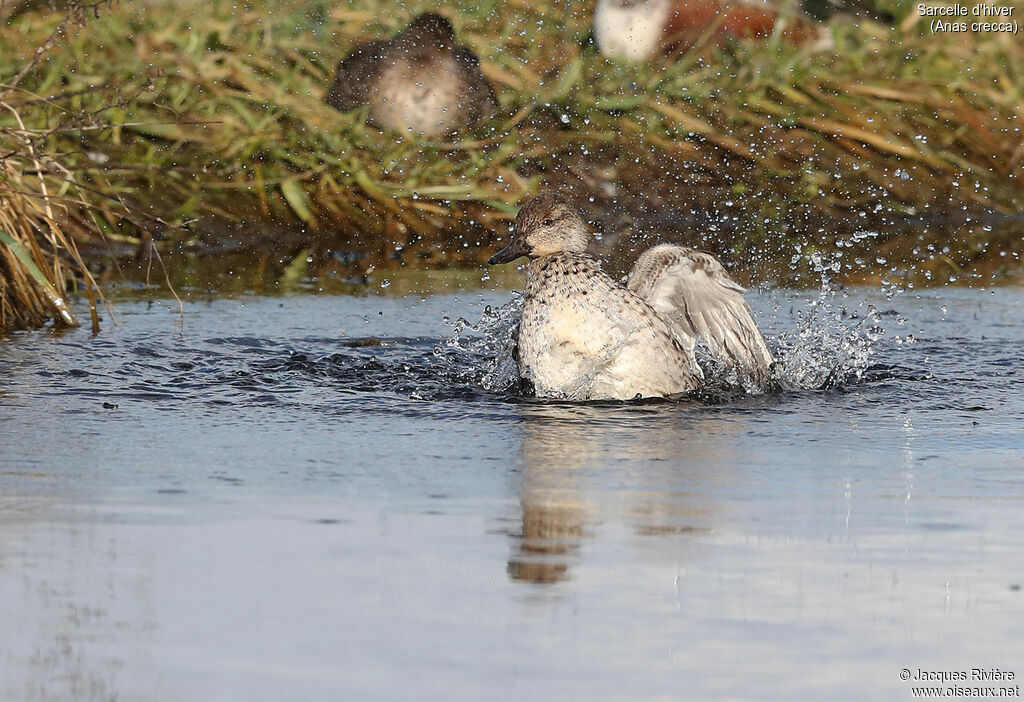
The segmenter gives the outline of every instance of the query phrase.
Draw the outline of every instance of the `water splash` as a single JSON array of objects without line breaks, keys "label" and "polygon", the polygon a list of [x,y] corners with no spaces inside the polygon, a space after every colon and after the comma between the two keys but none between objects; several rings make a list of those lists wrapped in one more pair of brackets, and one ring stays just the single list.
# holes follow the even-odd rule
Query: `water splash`
[{"label": "water splash", "polygon": [[798,312],[799,325],[796,330],[778,335],[773,344],[777,362],[774,372],[776,380],[783,389],[827,389],[857,383],[872,365],[876,344],[883,334],[877,311],[873,305],[867,305],[866,312],[844,316],[842,308],[834,303],[835,291],[822,289],[806,310]]},{"label": "water splash", "polygon": [[[275,371],[300,372],[327,379],[349,391],[381,392],[421,400],[492,398],[520,401],[526,397],[519,378],[515,350],[524,300],[521,294],[515,292],[506,304],[486,307],[475,322],[462,317],[444,320],[451,328],[446,338],[358,340],[345,343],[346,349],[317,360],[301,353],[270,362],[260,369],[272,379]],[[716,360],[704,344],[698,341],[695,351],[707,383],[701,395],[714,405],[742,395],[757,395],[778,391],[797,391],[841,388],[878,379],[875,357],[884,334],[879,311],[864,301],[851,308],[845,292],[831,282],[840,269],[839,259],[811,252],[805,255],[820,277],[820,286],[815,296],[805,299],[782,324],[787,329],[765,339],[776,360],[770,379],[750,377]],[[784,294],[779,292],[775,309],[777,318]],[[909,336],[902,343],[913,343]]]},{"label": "water splash", "polygon": [[770,343],[776,356],[775,379],[784,390],[804,390],[836,388],[860,381],[871,366],[878,341],[884,333],[877,309],[872,305],[866,305],[863,311],[847,312],[837,299],[839,291],[833,283],[833,275],[839,273],[841,264],[838,258],[831,258],[813,251],[808,258],[815,271],[819,274],[821,283],[817,296],[809,302],[806,308],[796,312],[798,327],[794,330],[781,333]]},{"label": "water splash", "polygon": [[478,384],[484,390],[496,393],[510,393],[518,387],[519,379],[515,355],[516,339],[523,306],[523,299],[521,293],[513,293],[512,300],[496,308],[487,305],[479,321],[473,323],[461,317],[454,322],[452,334],[434,352],[436,357],[446,360],[449,367],[454,368],[458,366],[475,369],[479,375]]},{"label": "water splash", "polygon": [[[716,397],[742,393],[755,395],[778,390],[813,390],[843,387],[862,382],[866,372],[874,367],[878,343],[884,334],[878,311],[870,303],[850,313],[841,301],[841,290],[832,284],[832,275],[839,271],[839,262],[812,252],[808,257],[822,279],[816,296],[795,312],[796,327],[765,339],[777,361],[769,378],[755,378],[717,360],[699,339],[694,352],[708,382],[704,393]],[[499,307],[487,307],[477,322],[459,318],[451,323],[453,333],[434,349],[434,360],[447,380],[472,385],[486,392],[515,396],[519,394],[519,381],[515,355],[516,336],[523,305],[522,295],[515,293],[511,301]]]}]

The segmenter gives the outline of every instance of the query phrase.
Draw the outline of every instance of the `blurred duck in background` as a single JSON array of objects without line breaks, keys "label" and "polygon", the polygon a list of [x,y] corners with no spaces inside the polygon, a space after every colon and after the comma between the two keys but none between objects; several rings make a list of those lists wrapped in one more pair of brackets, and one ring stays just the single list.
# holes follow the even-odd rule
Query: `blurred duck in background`
[{"label": "blurred duck in background", "polygon": [[480,69],[478,58],[468,47],[457,45],[452,24],[439,14],[427,13],[418,16],[402,31],[389,40],[370,41],[359,45],[339,64],[334,81],[324,101],[344,113],[369,104],[369,121],[380,128],[399,133],[436,137],[447,135],[493,114],[498,105],[494,91]]},{"label": "blurred duck in background", "polygon": [[658,53],[670,51],[693,44],[712,27],[711,41],[721,44],[730,38],[747,38],[764,39],[770,36],[779,24],[783,37],[797,45],[827,40],[826,32],[813,20],[824,20],[838,14],[887,23],[892,23],[892,17],[874,8],[871,0],[805,0],[801,5],[804,11],[794,7],[790,12],[784,12],[782,3],[772,0],[598,0],[593,21],[594,36],[600,52],[605,56],[636,61],[643,61]]}]

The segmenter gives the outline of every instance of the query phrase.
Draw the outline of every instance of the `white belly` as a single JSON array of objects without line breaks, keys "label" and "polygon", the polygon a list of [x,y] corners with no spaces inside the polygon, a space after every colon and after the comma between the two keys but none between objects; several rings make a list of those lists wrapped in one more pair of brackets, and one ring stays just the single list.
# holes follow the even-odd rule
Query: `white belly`
[{"label": "white belly", "polygon": [[527,302],[520,327],[519,346],[520,374],[531,382],[538,397],[569,400],[630,399],[637,397],[663,397],[693,390],[699,385],[702,375],[696,363],[676,346],[661,327],[644,319],[622,319],[594,305],[569,298],[558,303],[540,308]]},{"label": "white belly", "polygon": [[403,62],[390,67],[380,77],[377,88],[370,100],[370,118],[378,125],[386,129],[405,134],[411,133],[427,136],[441,136],[455,130],[461,124],[463,111],[459,103],[459,80],[454,64],[435,64],[425,67],[415,67]]},{"label": "white belly", "polygon": [[669,0],[656,0],[623,8],[616,0],[599,0],[594,16],[593,24],[594,36],[600,52],[606,56],[636,61],[645,60],[658,51],[661,45],[664,27],[670,10]]}]

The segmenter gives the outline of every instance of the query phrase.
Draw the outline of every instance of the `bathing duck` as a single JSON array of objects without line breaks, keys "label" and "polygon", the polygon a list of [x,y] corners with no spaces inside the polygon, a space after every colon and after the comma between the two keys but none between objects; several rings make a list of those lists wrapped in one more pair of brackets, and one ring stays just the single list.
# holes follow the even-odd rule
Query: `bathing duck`
[{"label": "bathing duck", "polygon": [[[720,43],[727,38],[765,38],[771,35],[780,15],[779,7],[760,0],[598,0],[593,20],[594,38],[601,53],[606,56],[641,62],[659,52],[695,42],[711,25],[720,22],[711,39]],[[802,44],[820,37],[820,31],[799,12],[788,18],[782,35],[795,44]]]},{"label": "bathing duck", "polygon": [[694,355],[695,339],[700,336],[719,360],[763,384],[767,382],[773,360],[743,298],[743,288],[736,284],[712,255],[669,243],[648,249],[637,260],[624,286],[603,272],[598,261],[585,253],[592,235],[575,209],[560,197],[544,194],[529,199],[516,215],[511,242],[489,259],[493,266],[528,256],[526,289],[518,339],[517,359],[520,377],[532,386],[537,397],[578,401],[664,397],[700,390],[705,379]]},{"label": "bathing duck", "polygon": [[369,104],[369,121],[384,129],[404,134],[415,134],[431,137],[447,135],[492,114],[498,104],[493,89],[481,72],[478,59],[469,48],[457,45],[451,23],[439,14],[427,13],[418,16],[402,31],[389,40],[372,41],[359,45],[339,64],[334,81],[325,99],[328,104],[344,112]]}]

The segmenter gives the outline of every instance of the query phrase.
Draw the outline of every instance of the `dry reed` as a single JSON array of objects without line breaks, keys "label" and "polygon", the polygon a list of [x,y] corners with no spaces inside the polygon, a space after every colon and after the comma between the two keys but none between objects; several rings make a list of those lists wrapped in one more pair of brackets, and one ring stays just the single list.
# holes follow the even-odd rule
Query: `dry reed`
[{"label": "dry reed", "polygon": [[13,74],[0,83],[0,113],[7,115],[7,122],[0,125],[0,332],[39,327],[51,320],[59,327],[78,326],[78,321],[69,304],[65,289],[83,286],[86,293],[94,333],[99,330],[98,303],[103,297],[68,231],[75,229],[88,230],[90,225],[82,220],[94,206],[82,198],[79,184],[60,156],[46,150],[50,137],[60,129],[34,128],[26,125],[17,101],[10,97],[19,94],[21,83],[72,28],[84,25],[89,11],[96,12],[104,2],[88,5],[72,2],[47,37],[40,40]]}]

